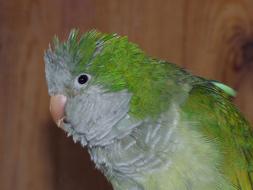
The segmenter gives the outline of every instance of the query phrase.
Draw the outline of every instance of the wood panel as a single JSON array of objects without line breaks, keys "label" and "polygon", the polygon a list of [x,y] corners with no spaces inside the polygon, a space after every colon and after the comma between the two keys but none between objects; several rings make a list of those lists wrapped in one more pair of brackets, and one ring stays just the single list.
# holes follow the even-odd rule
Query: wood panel
[{"label": "wood panel", "polygon": [[1,108],[0,117],[1,126],[0,131],[0,189],[7,190],[55,190],[90,189],[103,190],[111,188],[101,174],[94,169],[94,165],[90,162],[86,151],[66,137],[62,131],[54,126],[49,115],[48,106],[48,96],[44,76],[43,53],[54,33],[64,38],[72,27],[80,28],[81,32],[92,28],[96,28],[104,32],[116,32],[122,35],[128,35],[130,40],[136,42],[150,55],[171,61],[183,66],[194,73],[206,77],[220,80],[234,87],[239,92],[235,102],[253,124],[253,105],[252,101],[253,93],[253,0],[197,0],[193,1],[181,0],[176,1],[170,0],[158,0],[122,1],[110,0],[106,1],[100,0],[54,0],[0,0],[0,79],[1,84],[0,97]]}]

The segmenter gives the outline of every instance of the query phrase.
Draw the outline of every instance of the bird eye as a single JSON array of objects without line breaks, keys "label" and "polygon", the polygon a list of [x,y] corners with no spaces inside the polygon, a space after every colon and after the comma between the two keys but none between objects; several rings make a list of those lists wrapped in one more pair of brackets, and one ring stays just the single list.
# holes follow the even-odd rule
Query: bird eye
[{"label": "bird eye", "polygon": [[90,75],[83,73],[84,74],[81,74],[77,77],[76,82],[79,84],[77,85],[82,85],[86,84],[89,80],[90,79]]}]

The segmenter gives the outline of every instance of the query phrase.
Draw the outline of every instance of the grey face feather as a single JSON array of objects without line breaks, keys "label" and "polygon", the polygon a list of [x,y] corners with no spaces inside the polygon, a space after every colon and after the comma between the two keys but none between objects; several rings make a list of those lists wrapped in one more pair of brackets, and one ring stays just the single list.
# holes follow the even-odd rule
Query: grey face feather
[{"label": "grey face feather", "polygon": [[95,146],[108,144],[113,142],[117,138],[124,135],[128,130],[116,128],[113,131],[113,128],[122,118],[126,116],[129,110],[129,103],[132,95],[125,90],[118,92],[110,92],[106,90],[101,86],[96,86],[92,84],[92,76],[86,73],[89,77],[90,80],[84,85],[78,85],[77,79],[80,74],[76,76],[72,73],[70,65],[71,59],[68,55],[67,52],[61,56],[57,56],[57,54],[50,49],[45,53],[45,64],[46,78],[48,86],[49,95],[64,94],[67,98],[67,102],[65,108],[65,122],[61,126],[68,134],[73,136],[74,141],[79,141],[83,145]]},{"label": "grey face feather", "polygon": [[[90,86],[81,94],[68,99],[65,110],[67,124],[72,124],[68,127],[64,126],[64,129],[69,133],[79,136],[77,140],[81,141],[84,146],[88,141],[88,146],[103,145],[111,143],[115,139],[109,138],[114,135],[113,128],[120,120],[126,116],[129,109],[129,103],[131,96],[127,91],[122,91],[115,93],[105,92],[101,87],[95,86]],[[85,138],[87,142],[83,142]],[[107,137],[105,142],[104,137]]]},{"label": "grey face feather", "polygon": [[66,95],[66,91],[65,90],[67,86],[71,84],[71,80],[72,78],[71,74],[69,70],[66,66],[67,65],[63,63],[66,61],[62,59],[62,60],[57,57],[56,54],[52,53],[51,49],[49,49],[45,54],[44,58],[45,62],[45,68],[46,78],[48,86],[48,89],[49,95],[53,95],[60,94]]}]

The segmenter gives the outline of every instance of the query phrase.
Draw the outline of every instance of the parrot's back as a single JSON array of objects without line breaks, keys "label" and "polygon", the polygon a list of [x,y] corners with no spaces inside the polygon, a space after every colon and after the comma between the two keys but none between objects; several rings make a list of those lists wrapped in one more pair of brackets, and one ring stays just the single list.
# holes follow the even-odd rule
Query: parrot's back
[{"label": "parrot's back", "polygon": [[227,93],[215,85],[210,81],[206,81],[206,82],[195,84],[189,94],[189,96],[182,107],[184,117],[191,122],[197,122],[191,126],[193,129],[201,133],[206,140],[213,144],[220,155],[218,163],[215,163],[220,172],[236,189],[249,190],[253,189],[253,142],[252,131],[249,124],[242,115],[232,103],[231,98]]}]

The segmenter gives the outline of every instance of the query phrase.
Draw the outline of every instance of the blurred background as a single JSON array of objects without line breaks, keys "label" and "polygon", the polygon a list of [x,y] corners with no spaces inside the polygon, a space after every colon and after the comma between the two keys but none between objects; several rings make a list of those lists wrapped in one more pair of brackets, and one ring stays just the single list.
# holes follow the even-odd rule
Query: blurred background
[{"label": "blurred background", "polygon": [[1,85],[0,94],[0,190],[108,190],[112,189],[101,174],[95,169],[86,151],[76,144],[54,125],[49,114],[49,99],[45,82],[43,57],[44,51],[55,34],[59,35],[61,39],[65,39],[71,28],[79,28],[81,32],[94,28],[104,32],[115,32],[121,35],[127,35],[131,41],[136,43],[151,56],[168,60],[186,68],[195,74],[222,81],[239,91],[235,103],[253,124],[253,0],[196,0],[192,1],[184,0],[128,0],[124,1],[108,0],[0,0],[0,81]]}]

